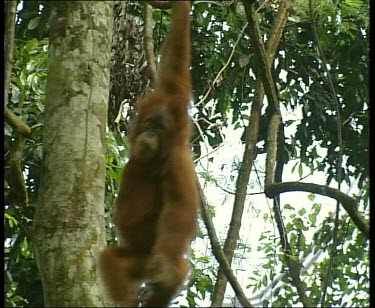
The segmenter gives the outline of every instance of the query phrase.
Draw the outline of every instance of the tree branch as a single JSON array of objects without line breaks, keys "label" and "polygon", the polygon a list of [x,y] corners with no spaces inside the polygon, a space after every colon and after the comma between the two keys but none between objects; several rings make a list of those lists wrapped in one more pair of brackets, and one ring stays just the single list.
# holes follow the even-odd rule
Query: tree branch
[{"label": "tree branch", "polygon": [[[342,173],[341,175],[343,149],[342,132],[341,128],[342,122],[339,103],[338,99],[333,82],[333,78],[329,69],[327,63],[323,49],[321,44],[319,38],[317,31],[312,0],[309,0],[309,10],[311,21],[312,30],[318,49],[325,71],[327,75],[328,83],[332,93],[332,97],[334,108],[336,111],[336,115],[337,119],[336,123],[337,135],[337,144],[339,148],[337,155],[337,171],[336,178],[338,185],[338,190],[341,191]],[[325,303],[327,288],[332,282],[333,266],[334,257],[338,239],[339,215],[340,205],[337,199],[335,222],[333,233],[332,248],[331,248],[327,275],[325,277],[322,282],[322,287],[321,306],[323,307]]]},{"label": "tree branch", "polygon": [[369,238],[369,225],[363,218],[360,214],[357,209],[355,200],[337,189],[329,187],[324,185],[320,185],[311,183],[295,182],[286,182],[282,183],[273,183],[267,186],[265,193],[268,198],[272,198],[282,193],[294,191],[301,191],[319,194],[325,196],[332,198],[340,202],[357,227],[358,227],[367,238]]},{"label": "tree branch", "polygon": [[218,80],[224,71],[228,66],[231,62],[233,56],[235,52],[237,46],[239,42],[242,37],[245,30],[248,24],[249,23],[245,23],[237,39],[232,48],[231,54],[229,56],[226,63],[225,64],[220,70],[217,74],[215,78],[209,87],[202,99],[196,104],[195,103],[195,107],[199,106],[201,103],[202,105],[212,90],[215,86]]},{"label": "tree branch", "polygon": [[[258,18],[255,7],[255,3],[251,2],[244,1],[245,12],[249,25],[248,29],[250,34],[251,40],[254,46],[255,52],[260,63],[258,75],[259,74],[263,83],[270,107],[274,109],[280,115],[279,105],[275,83],[272,77],[271,72],[271,66],[273,60],[269,61],[270,56],[267,56],[266,50],[261,37],[260,29],[259,25]],[[289,4],[290,7],[289,1],[281,1],[280,6],[284,3],[284,5]],[[288,13],[289,9],[285,12]],[[272,55],[272,60],[274,55]]]},{"label": "tree branch", "polygon": [[201,214],[208,233],[213,253],[215,257],[222,269],[227,279],[231,285],[235,293],[238,300],[243,307],[253,307],[247,298],[243,291],[241,286],[238,282],[224,253],[222,249],[219,241],[212,221],[207,209],[207,203],[205,197],[201,188],[199,182],[198,183],[201,197]]},{"label": "tree branch", "polygon": [[278,132],[281,121],[280,114],[274,113],[270,118],[268,127],[267,140],[267,152],[266,167],[265,184],[265,188],[276,180],[274,178],[275,174],[277,159]]},{"label": "tree branch", "polygon": [[[255,89],[255,96],[252,102],[251,110],[248,127],[246,131],[245,142],[245,148],[240,168],[236,182],[236,192],[231,219],[227,236],[224,245],[224,251],[228,261],[231,263],[235,247],[239,237],[239,233],[241,226],[241,221],[247,193],[247,187],[254,158],[256,154],[256,143],[258,138],[260,115],[264,99],[264,88],[260,77],[257,81]],[[270,42],[266,45],[268,57],[270,63],[267,67],[271,67],[273,59],[277,49],[289,10],[284,8],[280,3],[279,9],[276,15],[275,21],[272,27],[277,27],[277,30],[271,30]],[[212,298],[212,307],[221,306],[226,288],[226,280],[223,275],[223,271],[220,266],[218,273],[217,280]],[[254,28],[253,20],[248,20],[248,29]],[[243,1],[244,6],[248,5],[248,0]],[[251,37],[251,42],[254,43],[254,38]]]},{"label": "tree branch", "polygon": [[18,203],[24,206],[28,206],[28,196],[27,189],[25,183],[25,179],[23,175],[21,162],[22,160],[22,154],[24,149],[25,141],[25,137],[19,133],[15,138],[15,139],[11,144],[11,148],[8,161],[7,160],[7,165],[11,168],[12,172],[12,176],[8,177],[8,182],[11,188],[10,193],[10,199],[14,200],[14,202]]},{"label": "tree branch", "polygon": [[31,131],[30,127],[26,124],[18,117],[8,108],[6,108],[5,113],[5,119],[8,124],[18,133],[24,136],[26,136],[30,135]]},{"label": "tree branch", "polygon": [[14,201],[26,206],[28,205],[28,195],[22,168],[22,157],[26,136],[30,135],[31,130],[29,126],[27,125],[8,108],[8,94],[9,92],[12,67],[14,44],[14,32],[17,1],[8,1],[6,4],[6,10],[5,57],[5,67],[4,90],[5,120],[15,131],[15,135],[14,139],[11,143],[9,157],[7,163],[13,173],[7,180],[11,188],[9,193]]},{"label": "tree branch", "polygon": [[4,54],[5,59],[4,82],[4,106],[7,107],[8,103],[8,96],[10,84],[10,80],[12,68],[13,55],[14,43],[15,21],[17,1],[6,1],[5,4],[6,19],[5,22],[5,56]]},{"label": "tree branch", "polygon": [[152,9],[150,4],[146,3],[145,2],[144,9],[144,46],[147,63],[147,72],[151,81],[152,86],[153,88],[155,84],[156,74],[156,64],[154,50],[153,28]]},{"label": "tree branch", "polygon": [[[282,122],[277,91],[276,86],[271,73],[271,68],[274,54],[266,53],[266,49],[263,43],[259,26],[257,13],[255,7],[255,2],[244,2],[245,12],[249,25],[249,33],[255,49],[255,53],[260,63],[259,67],[258,74],[264,86],[264,89],[267,96],[270,108],[270,118],[268,130],[267,145],[266,174],[266,180],[265,187],[273,183],[275,179],[275,174],[277,158],[277,143],[279,126]],[[297,289],[300,299],[305,307],[312,307],[308,298],[300,277],[300,273],[302,266],[299,261],[291,257],[293,253],[289,244],[286,232],[284,226],[280,210],[279,200],[275,197],[274,202],[274,207],[275,218],[280,235],[281,242],[292,282]],[[281,37],[283,30],[291,5],[288,0],[280,1],[279,8],[280,12],[275,22],[275,27],[272,32],[272,36]],[[279,42],[272,41],[268,43],[267,47],[276,50]]]}]

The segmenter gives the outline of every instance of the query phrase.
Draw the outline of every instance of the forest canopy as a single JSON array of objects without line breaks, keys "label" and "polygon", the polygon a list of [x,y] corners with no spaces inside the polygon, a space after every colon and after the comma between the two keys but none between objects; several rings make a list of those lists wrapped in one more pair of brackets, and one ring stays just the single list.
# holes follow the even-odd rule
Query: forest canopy
[{"label": "forest canopy", "polygon": [[[191,22],[193,102],[189,111],[192,119],[191,145],[202,194],[198,232],[191,246],[190,258],[192,271],[184,290],[173,302],[182,307],[239,306],[269,307],[294,306],[365,307],[369,305],[369,0],[347,0],[207,1],[192,1]],[[5,190],[5,307],[43,307],[55,301],[52,286],[46,283],[50,265],[59,275],[48,278],[66,287],[66,296],[77,306],[103,305],[107,301],[99,288],[87,293],[99,281],[95,269],[96,252],[118,240],[111,221],[112,206],[117,195],[122,170],[128,154],[127,137],[138,99],[152,88],[152,75],[158,64],[161,46],[170,26],[170,11],[141,1],[87,2],[6,1],[5,19]],[[80,162],[77,157],[88,146],[93,154]],[[56,211],[41,210],[41,204],[53,201]],[[55,246],[57,233],[71,245]],[[85,109],[81,103],[92,98],[95,104]],[[46,241],[41,243],[40,232],[42,224]],[[52,250],[56,257],[48,264],[49,254]],[[83,133],[82,127],[88,123],[93,126]],[[56,177],[46,182],[49,172]],[[66,112],[54,114],[61,107]],[[74,256],[68,262],[63,256]]]}]

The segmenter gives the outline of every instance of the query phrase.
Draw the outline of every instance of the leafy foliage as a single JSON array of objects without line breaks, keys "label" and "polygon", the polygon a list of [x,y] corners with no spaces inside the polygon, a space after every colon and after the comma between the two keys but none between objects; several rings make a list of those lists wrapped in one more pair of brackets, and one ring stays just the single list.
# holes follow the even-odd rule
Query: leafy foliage
[{"label": "leafy foliage", "polygon": [[[9,104],[9,108],[33,129],[31,135],[27,140],[22,160],[30,207],[21,207],[14,196],[7,194],[10,190],[9,179],[14,175],[5,167],[5,307],[43,306],[42,287],[32,251],[31,231],[33,215],[39,188],[42,153],[43,113],[47,68],[48,22],[48,8],[43,1],[24,1],[18,16]],[[243,136],[247,126],[256,84],[255,73],[259,68],[246,30],[240,38],[246,19],[241,5],[235,1],[206,1],[193,5],[192,52],[192,74],[194,85],[194,101],[199,104],[192,109],[194,121],[201,128],[194,131],[193,146],[197,159],[202,158],[205,146],[216,149],[229,141],[227,129],[239,130]],[[286,115],[297,114],[284,122],[286,134],[284,148],[285,161],[290,162],[293,175],[302,178],[308,169],[312,174],[322,170],[326,175],[326,183],[330,184],[337,174],[337,141],[336,116],[332,95],[323,66],[322,56],[317,51],[312,32],[307,0],[296,0],[274,63],[273,73],[279,92],[279,97]],[[317,29],[339,101],[342,122],[344,163],[342,169],[344,185],[356,186],[358,208],[364,217],[368,216],[369,180],[369,82],[368,37],[369,29],[368,0],[343,0],[335,1],[315,0]],[[313,303],[318,305],[321,295],[321,281],[327,271],[329,250],[332,244],[333,215],[326,211],[327,205],[311,194],[306,201],[290,202],[281,206],[285,226],[294,257],[303,260],[302,280]],[[296,290],[291,284],[280,240],[274,231],[272,214],[266,213],[263,221],[269,228],[259,236],[258,246],[251,250],[243,239],[236,252],[235,264],[241,264],[241,258],[253,258],[252,254],[261,253],[257,266],[244,280],[250,295],[269,290],[252,300],[266,306],[293,306],[299,303]],[[369,305],[369,243],[355,227],[345,213],[341,210],[337,252],[334,259],[333,285],[328,291],[326,301],[332,306],[354,306],[361,307]],[[126,143],[114,124],[121,102],[129,95],[132,104],[147,85],[137,68],[142,62],[141,58],[124,50],[115,49],[116,64],[126,58],[130,61],[116,71],[126,85],[139,80],[134,89],[118,84],[112,95],[107,140],[106,167],[106,210],[109,226],[111,209],[115,198],[126,154]],[[202,227],[192,252],[192,277],[184,297],[188,306],[208,305],[215,281],[216,264],[207,246],[207,237]],[[208,160],[208,169],[201,173],[207,185],[225,189],[224,205],[235,187],[234,180],[240,163],[237,157],[217,167],[218,156],[211,155]],[[169,17],[166,11],[154,10],[154,26],[155,50],[159,49],[168,27]],[[260,0],[261,7],[259,11],[261,31],[267,34],[272,24],[276,8]],[[264,153],[268,113],[263,108],[257,145],[259,154]],[[140,2],[128,2],[126,20],[142,17]],[[9,125],[5,126],[5,161],[16,134]],[[140,29],[133,29],[122,48],[129,47],[133,39],[139,39]],[[113,243],[117,241],[113,228],[108,228],[108,242]],[[129,115],[119,128],[126,131]],[[219,169],[219,176],[211,171],[215,166]],[[130,71],[124,69],[133,66],[131,76],[125,76]],[[222,209],[215,203],[214,214]],[[313,262],[309,263],[312,256],[318,256]],[[262,172],[258,170],[257,178],[262,177]],[[252,215],[259,216],[260,210]]]},{"label": "leafy foliage", "polygon": [[[346,182],[350,182],[349,177],[360,177],[358,184],[360,190],[368,177],[369,163],[368,143],[369,135],[368,50],[368,9],[365,1],[343,1],[338,7],[326,1],[320,1],[319,11],[317,17],[319,38],[325,53],[325,59],[330,67],[330,73],[334,78],[335,91],[339,99],[341,114],[343,121],[341,126],[343,137],[343,154],[346,161],[346,168],[342,169],[343,178]],[[280,63],[287,72],[286,81],[280,80],[280,91],[285,98],[286,107],[293,108],[302,107],[303,118],[298,125],[295,137],[291,137],[291,143],[300,145],[300,157],[302,162],[311,168],[327,172],[328,178],[328,184],[336,177],[338,133],[335,128],[337,119],[331,91],[328,86],[327,77],[323,68],[323,63],[316,50],[316,45],[309,43],[314,41],[311,27],[311,23],[301,18],[308,12],[301,12],[300,20],[295,27],[288,28],[282,48],[285,52]],[[323,158],[318,157],[314,143],[327,150],[327,155]],[[354,17],[353,11],[357,12],[355,16],[361,16],[358,18]],[[303,91],[305,87],[309,88],[307,92]],[[358,153],[353,156],[353,150]]]},{"label": "leafy foliage", "polygon": [[[15,52],[13,69],[11,81],[11,97],[8,107],[14,111],[21,119],[31,127],[32,133],[26,144],[22,159],[25,163],[22,170],[26,176],[26,184],[28,192],[29,206],[25,208],[17,203],[17,196],[10,193],[13,189],[5,181],[5,254],[6,292],[5,305],[9,307],[30,306],[43,306],[42,289],[41,282],[31,248],[31,237],[33,213],[37,200],[37,193],[39,189],[41,163],[42,159],[42,117],[44,109],[44,101],[46,77],[47,53],[47,44],[46,40],[39,41],[34,38],[28,41],[17,40],[15,46]],[[7,160],[11,144],[14,139],[14,133],[10,127],[6,125],[5,134],[5,159]],[[5,178],[9,179],[14,176],[7,167],[5,173]]]}]

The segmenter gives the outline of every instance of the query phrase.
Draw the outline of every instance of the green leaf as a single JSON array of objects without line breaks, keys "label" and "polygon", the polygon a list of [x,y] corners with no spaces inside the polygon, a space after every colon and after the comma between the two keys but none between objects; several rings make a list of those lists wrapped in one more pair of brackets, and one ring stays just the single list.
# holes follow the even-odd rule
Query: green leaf
[{"label": "green leaf", "polygon": [[293,166],[291,170],[291,173],[294,173],[296,166],[297,168],[298,162],[298,160]]},{"label": "green leaf", "polygon": [[32,30],[38,27],[41,17],[39,16],[38,16],[34,18],[29,21],[28,26],[27,25],[28,30]]},{"label": "green leaf", "polygon": [[263,285],[267,285],[267,277],[265,274],[262,279],[262,283]]},{"label": "green leaf", "polygon": [[298,240],[299,240],[299,243],[298,243],[300,250],[304,250],[306,245],[306,239],[303,233],[301,233]]},{"label": "green leaf", "polygon": [[26,75],[25,71],[22,71],[20,74],[19,79],[22,86],[25,87],[27,84],[27,80],[28,76]]},{"label": "green leaf", "polygon": [[308,198],[310,201],[314,201],[314,200],[316,196],[315,194],[310,194],[309,193]]},{"label": "green leaf", "polygon": [[286,227],[286,231],[289,232],[293,230],[293,224],[291,223],[287,223]]},{"label": "green leaf", "polygon": [[303,220],[299,218],[298,218],[294,220],[294,222],[296,229],[300,230],[304,230],[304,231],[308,230],[308,227],[305,226]]},{"label": "green leaf", "polygon": [[311,224],[314,225],[315,225],[316,221],[316,218],[317,214],[315,213],[310,213],[312,214],[308,214],[308,218]]},{"label": "green leaf", "polygon": [[299,164],[298,171],[299,176],[302,177],[303,173],[303,171],[302,164]]},{"label": "green leaf", "polygon": [[18,221],[12,216],[7,213],[5,213],[5,218],[8,219],[9,226],[12,228],[14,227],[12,226],[16,226],[18,225]]},{"label": "green leaf", "polygon": [[345,5],[355,8],[359,8],[363,6],[364,6],[363,2],[359,0],[345,0],[344,3]]},{"label": "green leaf", "polygon": [[284,209],[290,210],[294,210],[295,208],[289,204],[285,204],[284,207]]}]

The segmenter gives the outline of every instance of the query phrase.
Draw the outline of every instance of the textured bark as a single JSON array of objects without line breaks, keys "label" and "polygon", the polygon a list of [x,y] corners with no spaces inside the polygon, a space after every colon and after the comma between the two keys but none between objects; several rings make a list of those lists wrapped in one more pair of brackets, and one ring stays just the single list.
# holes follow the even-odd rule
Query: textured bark
[{"label": "textured bark", "polygon": [[267,135],[267,153],[266,168],[265,183],[265,187],[274,182],[275,178],[276,162],[277,158],[278,138],[278,129],[280,125],[281,119],[279,114],[275,113],[270,117]]},{"label": "textured bark", "polygon": [[16,1],[6,1],[5,4],[5,10],[3,15],[5,20],[5,24],[4,51],[5,66],[4,75],[4,105],[6,108],[8,101],[8,96],[10,83],[10,79],[12,67],[14,44],[15,19],[17,3]]},{"label": "textured bark", "polygon": [[43,283],[45,307],[105,307],[110,305],[104,294],[102,283],[98,272],[96,260],[98,252],[106,245],[104,215],[105,155],[105,143],[111,48],[113,2],[79,2],[73,1],[59,2],[51,2],[50,41],[45,118],[43,142],[43,167],[38,203],[34,219],[33,234],[34,252]]},{"label": "textured bark", "polygon": [[152,6],[146,3],[144,5],[144,16],[145,21],[144,28],[144,47],[147,60],[147,62],[148,76],[151,81],[152,86],[156,85],[155,84],[156,72],[156,64],[154,50],[153,26],[152,11]]},{"label": "textured bark", "polygon": [[124,1],[116,0],[114,4],[114,16],[111,65],[110,80],[110,97],[109,102],[108,125],[111,130],[117,129],[118,133],[124,132],[127,136],[129,133],[129,123],[135,114],[135,106],[137,101],[147,91],[151,90],[148,74],[148,67],[144,45],[144,25],[139,18],[129,12],[130,2]]}]

